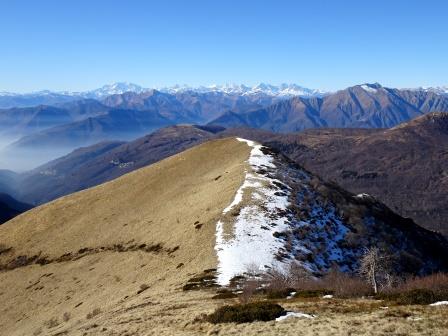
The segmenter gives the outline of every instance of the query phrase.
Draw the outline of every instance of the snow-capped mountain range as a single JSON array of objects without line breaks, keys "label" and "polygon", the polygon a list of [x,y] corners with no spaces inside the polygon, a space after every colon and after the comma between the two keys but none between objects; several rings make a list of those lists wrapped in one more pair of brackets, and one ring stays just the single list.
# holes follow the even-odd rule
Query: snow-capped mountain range
[{"label": "snow-capped mountain range", "polygon": [[284,83],[279,85],[274,85],[263,83],[253,86],[249,86],[242,84],[231,84],[202,86],[194,87],[186,85],[177,85],[169,87],[165,87],[159,88],[160,91],[174,94],[176,93],[192,91],[200,93],[217,92],[234,95],[241,95],[245,96],[250,95],[265,95],[277,97],[309,96],[322,96],[327,92],[319,90],[306,88],[295,84],[288,84]]},{"label": "snow-capped mountain range", "polygon": [[[136,84],[127,82],[115,82],[117,83],[107,84],[97,89],[77,92],[67,91],[56,91],[44,90],[27,93],[17,93],[5,91],[0,91],[0,96],[21,97],[29,96],[30,97],[59,95],[62,96],[70,96],[86,98],[100,99],[115,94],[121,94],[127,92],[131,92],[140,93],[154,89],[163,92],[173,94],[188,92],[205,93],[213,92],[244,96],[257,95],[266,95],[276,97],[289,97],[300,96],[304,97],[319,96],[323,96],[332,92],[318,89],[311,89],[295,84],[288,84],[284,83],[277,85],[262,83],[252,86],[241,84],[227,84],[219,85],[215,84],[207,86],[192,86],[184,84],[182,85],[164,86],[151,88],[146,88]],[[448,86],[426,87],[406,88],[409,90],[432,92],[439,94],[448,94]],[[367,90],[374,88],[375,84],[365,84],[361,86]]]},{"label": "snow-capped mountain range", "polygon": [[241,84],[228,84],[220,85],[200,86],[178,85],[161,87],[145,88],[136,84],[125,82],[116,82],[118,83],[107,84],[100,88],[88,91],[78,92],[61,91],[57,92],[46,90],[28,93],[24,93],[0,92],[0,96],[31,96],[54,95],[74,96],[78,97],[100,99],[113,94],[121,94],[127,92],[132,92],[139,93],[155,89],[164,92],[173,94],[187,92],[191,91],[199,93],[218,92],[235,95],[252,95],[263,94],[271,96],[285,97],[300,96],[312,96],[325,94],[326,92],[319,90],[310,89],[294,84],[286,84],[274,85],[263,83],[253,86],[248,86]]},{"label": "snow-capped mountain range", "polygon": [[[161,87],[146,88],[139,85],[127,82],[119,82],[105,85],[100,88],[92,90],[79,92],[63,91],[55,91],[45,90],[28,93],[16,93],[0,91],[0,109],[15,107],[30,107],[40,105],[55,105],[81,99],[90,99],[103,100],[112,95],[121,94],[127,92],[142,93],[154,89],[166,93],[174,95],[191,94],[213,94],[230,97],[239,96],[257,100],[267,98],[272,101],[276,101],[296,97],[324,97],[334,93],[317,89],[309,89],[296,84],[282,84],[276,85],[261,83],[257,85],[251,86],[240,84],[232,84],[201,86],[177,85]],[[431,92],[440,95],[448,95],[448,86],[441,86],[437,87],[424,87],[405,89],[404,90]],[[376,94],[377,90],[385,90],[379,83],[354,86],[360,87],[371,94]]]}]

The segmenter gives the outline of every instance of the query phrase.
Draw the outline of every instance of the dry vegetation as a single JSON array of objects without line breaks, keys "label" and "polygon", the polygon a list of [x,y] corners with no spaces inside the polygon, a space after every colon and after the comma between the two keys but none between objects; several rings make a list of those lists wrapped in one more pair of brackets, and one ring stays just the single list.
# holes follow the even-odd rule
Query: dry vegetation
[{"label": "dry vegetation", "polygon": [[[0,302],[7,303],[0,307],[0,335],[30,335],[42,329],[42,334],[49,335],[64,332],[75,335],[97,334],[99,329],[90,327],[96,324],[111,330],[125,330],[129,323],[143,329],[142,322],[126,322],[140,306],[143,312],[148,305],[165,306],[168,295],[182,296],[182,287],[190,279],[200,277],[204,271],[216,267],[216,256],[214,250],[216,223],[225,207],[232,201],[235,192],[242,183],[250,147],[231,138],[207,143],[99,186],[60,199],[27,212],[0,227]],[[68,320],[61,315],[66,312],[71,315]],[[145,323],[145,329],[151,330],[151,324]],[[123,322],[123,328],[116,327],[119,322]],[[169,301],[169,307],[177,303]]]}]

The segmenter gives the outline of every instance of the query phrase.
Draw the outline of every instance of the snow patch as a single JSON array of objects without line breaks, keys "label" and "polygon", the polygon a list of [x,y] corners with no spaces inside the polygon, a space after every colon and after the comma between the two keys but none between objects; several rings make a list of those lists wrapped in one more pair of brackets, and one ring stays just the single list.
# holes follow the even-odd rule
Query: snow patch
[{"label": "snow patch", "polygon": [[448,305],[448,301],[440,301],[430,304],[430,306],[435,306]]},{"label": "snow patch", "polygon": [[292,292],[285,298],[288,299],[292,299],[296,294],[296,292]]},{"label": "snow patch", "polygon": [[326,299],[332,299],[333,297],[333,295],[325,295],[321,298]]},{"label": "snow patch", "polygon": [[363,199],[367,198],[371,198],[373,197],[369,194],[365,193],[360,193],[362,194],[358,194],[355,196],[353,197],[356,198]]},{"label": "snow patch", "polygon": [[424,318],[420,317],[409,316],[408,318],[407,316],[407,320],[415,321],[419,321],[423,319]]},{"label": "snow patch", "polygon": [[364,84],[365,85],[361,85],[361,88],[366,91],[371,93],[375,93],[379,90],[377,89],[372,87]]},{"label": "snow patch", "polygon": [[286,315],[283,315],[277,318],[276,317],[276,321],[283,321],[289,318],[295,317],[296,318],[305,318],[312,319],[316,317],[315,315],[305,314],[307,313],[295,312],[287,312]]},{"label": "snow patch", "polygon": [[254,188],[256,191],[250,191],[250,202],[239,211],[234,222],[230,234],[224,234],[224,224],[222,220],[218,221],[216,229],[216,248],[218,259],[217,283],[221,285],[227,285],[233,277],[243,274],[250,269],[262,272],[272,268],[282,269],[286,266],[276,258],[276,254],[284,247],[284,241],[276,237],[273,233],[285,231],[289,225],[288,219],[284,216],[278,216],[279,212],[286,211],[289,204],[288,198],[289,192],[282,191],[279,186],[283,183],[267,174],[263,175],[262,171],[267,168],[275,169],[274,159],[271,155],[263,153],[262,146],[246,139],[236,138],[240,141],[245,142],[252,148],[248,161],[252,172],[246,172],[245,180],[237,192],[234,199],[229,206],[224,209],[223,214],[226,214],[236,206],[241,203],[244,195],[248,188]]}]

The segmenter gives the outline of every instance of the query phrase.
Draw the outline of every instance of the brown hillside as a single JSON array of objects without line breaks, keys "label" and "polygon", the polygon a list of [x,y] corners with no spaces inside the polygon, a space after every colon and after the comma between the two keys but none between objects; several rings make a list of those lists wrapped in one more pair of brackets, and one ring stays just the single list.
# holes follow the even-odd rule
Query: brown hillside
[{"label": "brown hillside", "polygon": [[[0,226],[0,266],[0,301],[7,304],[0,306],[0,329],[2,335],[54,334],[68,330],[74,335],[96,334],[99,330],[90,327],[91,322],[87,314],[102,316],[107,313],[108,327],[119,324],[120,318],[137,305],[155,305],[167,293],[177,289],[189,279],[207,269],[217,267],[214,249],[216,223],[223,210],[232,200],[236,190],[243,182],[243,173],[250,149],[247,145],[234,139],[226,139],[207,143],[99,186],[60,199],[32,210]],[[64,313],[70,314],[70,320],[65,321]],[[140,293],[148,285],[151,291]]]},{"label": "brown hillside", "polygon": [[388,130],[344,129],[314,129],[295,134],[268,137],[264,137],[266,145],[277,148],[300,164],[325,179],[334,181],[347,190],[356,194],[367,193],[376,197],[402,216],[411,218],[417,223],[428,229],[439,231],[448,237],[448,210],[447,206],[448,176],[446,163],[448,159],[448,113],[430,113]]}]

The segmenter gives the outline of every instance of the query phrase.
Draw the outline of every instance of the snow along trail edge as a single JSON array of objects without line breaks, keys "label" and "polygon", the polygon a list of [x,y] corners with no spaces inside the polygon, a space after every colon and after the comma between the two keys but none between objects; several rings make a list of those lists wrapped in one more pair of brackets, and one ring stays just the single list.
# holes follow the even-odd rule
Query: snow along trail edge
[{"label": "snow along trail edge", "polygon": [[312,184],[313,175],[280,154],[253,141],[237,138],[238,141],[244,142],[251,148],[244,180],[231,203],[223,211],[223,216],[216,224],[216,243],[215,248],[218,260],[217,273],[217,285],[226,286],[234,276],[251,276],[267,273],[273,270],[285,273],[289,271],[292,265],[296,265],[313,275],[322,274],[330,269],[335,263],[343,270],[352,271],[356,269],[356,256],[362,254],[362,249],[353,249],[342,244],[349,229],[340,216],[334,204],[318,192]]},{"label": "snow along trail edge", "polygon": [[243,274],[249,270],[263,272],[273,268],[280,270],[285,268],[285,264],[276,258],[277,253],[284,247],[284,240],[275,237],[274,232],[287,230],[289,226],[288,218],[278,214],[286,212],[289,204],[288,198],[290,193],[288,189],[278,187],[284,184],[270,174],[275,170],[274,158],[261,150],[263,146],[249,140],[237,138],[238,141],[245,142],[252,148],[248,161],[251,171],[245,171],[245,180],[238,190],[234,199],[230,205],[224,209],[223,214],[226,214],[240,204],[247,189],[252,187],[249,204],[242,207],[234,221],[231,234],[224,234],[224,221],[218,221],[216,231],[216,244],[215,248],[218,257],[217,284],[226,286],[233,277]]}]

